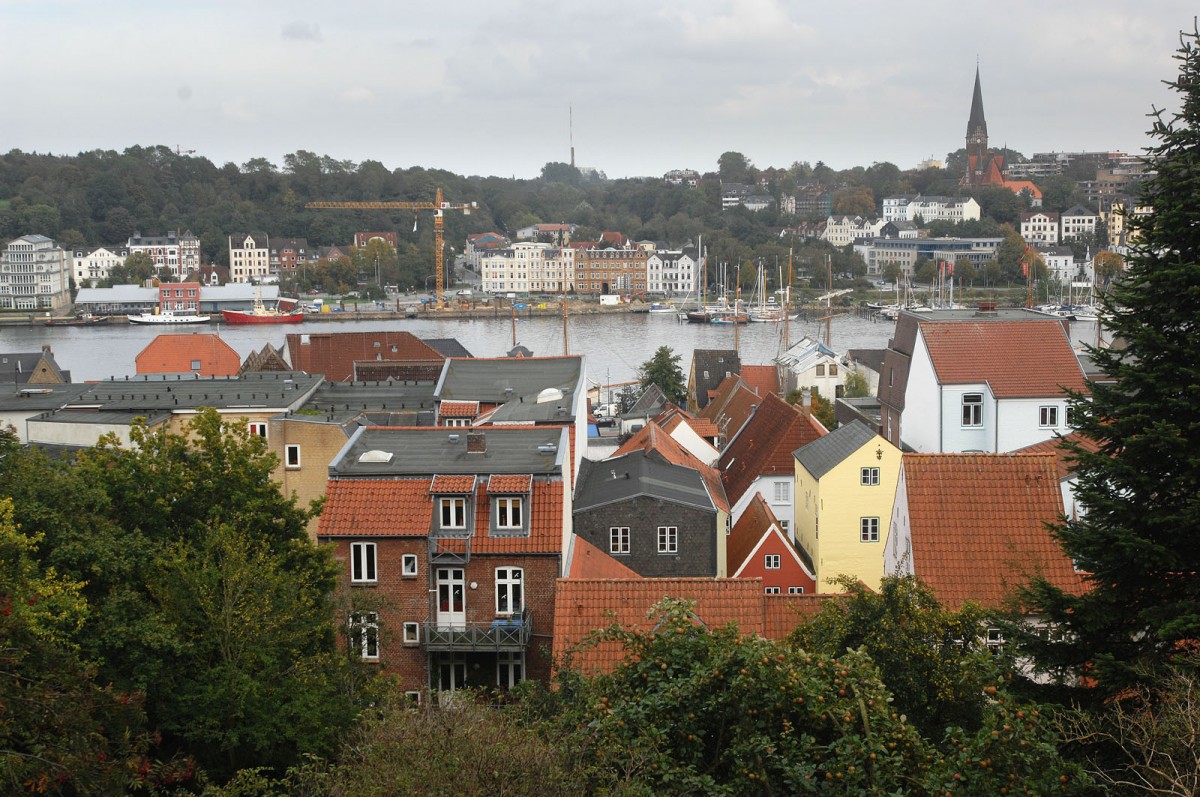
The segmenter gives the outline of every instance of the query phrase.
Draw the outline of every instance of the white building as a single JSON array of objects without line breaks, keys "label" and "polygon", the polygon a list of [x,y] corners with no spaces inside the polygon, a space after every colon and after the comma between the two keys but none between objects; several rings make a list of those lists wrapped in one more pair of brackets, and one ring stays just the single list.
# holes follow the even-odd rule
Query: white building
[{"label": "white building", "polygon": [[915,221],[919,218],[925,222],[938,221],[948,221],[955,223],[966,221],[978,221],[981,217],[981,210],[977,201],[969,197],[924,196],[918,195],[885,197],[883,201],[883,217],[885,221]]},{"label": "white building", "polygon": [[264,233],[255,233],[251,234],[237,234],[229,236],[228,241],[230,261],[230,281],[237,283],[245,283],[259,281],[271,274],[269,237]]},{"label": "white building", "polygon": [[1023,239],[1030,244],[1040,243],[1053,245],[1057,245],[1060,241],[1060,218],[1058,212],[1040,211],[1026,211],[1021,213],[1020,232]]},{"label": "white building", "polygon": [[547,243],[527,242],[516,242],[511,246],[489,251],[480,257],[480,272],[483,290],[492,293],[561,293],[564,289],[564,280],[568,288],[574,283],[576,250]]},{"label": "white building", "polygon": [[873,238],[878,237],[886,221],[882,219],[871,220],[858,216],[830,216],[827,220],[822,239],[835,246],[844,246],[852,244],[859,238]]},{"label": "white building", "polygon": [[653,294],[662,294],[675,296],[693,294],[697,293],[697,276],[699,271],[695,249],[669,251],[663,250],[651,253],[647,259],[647,292]]},{"label": "white building", "polygon": [[201,265],[200,240],[189,229],[180,236],[174,231],[170,231],[164,236],[143,236],[137,231],[127,242],[128,253],[143,252],[152,259],[156,270],[166,270],[178,281],[182,281],[194,271],[198,271]]},{"label": "white building", "polygon": [[1074,238],[1095,236],[1100,221],[1099,214],[1092,212],[1081,206],[1076,205],[1061,214],[1061,240],[1066,241]]},{"label": "white building", "polygon": [[1039,246],[1037,250],[1046,266],[1049,277],[1060,284],[1067,284],[1076,278],[1080,269],[1075,263],[1073,251],[1070,247],[1062,246]]},{"label": "white building", "polygon": [[33,310],[53,310],[70,304],[70,282],[71,274],[67,253],[50,238],[40,235],[26,235],[9,242],[0,260],[0,309]]},{"label": "white building", "polygon": [[102,281],[107,279],[115,268],[123,265],[130,251],[124,247],[98,247],[96,248],[75,250],[72,259],[72,269],[74,281],[77,287],[95,287]]}]

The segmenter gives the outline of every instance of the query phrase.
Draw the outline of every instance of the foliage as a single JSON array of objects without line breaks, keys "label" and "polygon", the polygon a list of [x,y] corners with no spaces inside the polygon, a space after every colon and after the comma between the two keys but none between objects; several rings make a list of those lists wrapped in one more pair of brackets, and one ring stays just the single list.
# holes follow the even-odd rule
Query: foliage
[{"label": "foliage", "polygon": [[641,365],[638,371],[639,386],[643,391],[652,385],[657,385],[668,400],[680,406],[685,404],[687,396],[687,383],[680,365],[681,355],[675,353],[669,346],[663,345],[656,350],[652,357]]},{"label": "foliage", "polygon": [[[810,387],[810,412],[827,430],[834,430],[837,426],[835,409],[832,403],[823,397],[817,387]],[[803,401],[803,389],[797,389],[789,393],[786,400],[789,404],[800,405]]]},{"label": "foliage", "polygon": [[865,374],[857,368],[848,370],[844,383],[844,389],[843,396],[847,398],[858,398],[870,396],[870,391],[869,382]]},{"label": "foliage", "polygon": [[1200,37],[1196,31],[1181,36],[1179,77],[1169,85],[1181,95],[1181,109],[1172,115],[1157,112],[1151,133],[1158,143],[1149,150],[1157,174],[1145,181],[1143,200],[1156,212],[1128,220],[1139,236],[1124,275],[1101,296],[1107,327],[1127,345],[1124,349],[1089,349],[1089,354],[1109,380],[1091,383],[1089,396],[1072,396],[1072,419],[1083,439],[1065,444],[1077,472],[1076,497],[1083,513],[1054,529],[1059,541],[1088,578],[1089,591],[1077,597],[1039,580],[1025,596],[1028,603],[1065,632],[1061,638],[1024,640],[1043,670],[1070,676],[1084,669],[1096,689],[1087,690],[1088,696],[1107,697],[1140,680],[1138,664],[1165,665],[1200,636],[1200,505],[1200,432],[1192,402],[1196,384],[1200,384],[1200,329],[1195,320],[1200,295],[1200,209],[1194,189],[1194,177],[1200,165]]},{"label": "foliage", "polygon": [[1124,268],[1124,259],[1116,252],[1106,250],[1097,253],[1094,260],[1095,277],[1097,288],[1102,291],[1115,279],[1121,274]]},{"label": "foliage", "polygon": [[865,186],[860,186],[853,188],[848,188],[837,191],[832,198],[832,209],[835,215],[843,215],[873,217],[876,212],[876,206],[875,197],[870,188]]}]

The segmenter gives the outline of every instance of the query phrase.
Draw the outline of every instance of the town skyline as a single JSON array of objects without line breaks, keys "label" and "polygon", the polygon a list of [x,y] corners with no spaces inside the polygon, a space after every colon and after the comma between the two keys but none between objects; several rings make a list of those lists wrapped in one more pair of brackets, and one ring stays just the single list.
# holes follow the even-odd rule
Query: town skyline
[{"label": "town skyline", "polygon": [[[810,9],[769,0],[639,5],[619,2],[598,7],[508,6],[468,2],[442,7],[395,8],[361,0],[340,4],[266,2],[247,8],[216,0],[163,8],[136,0],[109,9],[70,2],[11,0],[2,5],[12,26],[54,31],[60,52],[48,62],[41,37],[14,37],[9,55],[30,67],[0,77],[13,103],[36,103],[9,118],[8,148],[61,154],[162,144],[223,164],[265,158],[280,167],[284,154],[304,150],[355,163],[373,159],[392,169],[421,166],[467,175],[535,177],[546,162],[569,162],[573,143],[577,166],[596,168],[610,177],[657,176],[677,167],[713,171],[722,152],[739,151],[758,167],[822,161],[838,170],[884,160],[908,170],[929,157],[939,160],[960,147],[978,63],[993,144],[1022,152],[1122,150],[1137,155],[1145,143],[1151,107],[1175,107],[1161,77],[1172,72],[1171,54],[1194,13],[1180,1],[1133,9],[1114,4],[1048,8],[1020,2],[1000,17],[983,8],[945,11],[930,3],[815,19]],[[37,106],[48,99],[62,121],[51,124]]]}]

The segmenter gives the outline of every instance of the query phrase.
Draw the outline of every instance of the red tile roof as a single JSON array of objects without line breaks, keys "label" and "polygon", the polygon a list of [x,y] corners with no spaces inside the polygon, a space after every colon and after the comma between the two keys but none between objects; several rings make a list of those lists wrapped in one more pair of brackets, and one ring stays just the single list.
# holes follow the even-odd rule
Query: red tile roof
[{"label": "red tile roof", "polygon": [[475,490],[476,480],[475,475],[435,475],[430,483],[429,492],[433,494],[459,494],[470,493]]},{"label": "red tile roof", "polygon": [[502,475],[493,475],[488,478],[487,485],[488,492],[492,494],[506,494],[529,493],[532,482],[532,474],[506,474]]},{"label": "red tile roof", "polygon": [[[194,333],[190,334],[160,334],[135,357],[136,374],[195,373],[202,376],[230,377],[239,374],[241,361],[237,352],[218,335],[209,333]],[[191,366],[197,360],[200,366],[198,370]]]},{"label": "red tile roof", "polygon": [[764,613],[762,636],[771,639],[782,639],[792,632],[798,626],[810,620],[817,612],[825,601],[838,596],[826,594],[785,595],[763,595]]},{"label": "red tile roof", "polygon": [[640,579],[639,574],[589,542],[581,536],[573,535],[574,549],[568,578],[577,580],[582,579]]},{"label": "red tile roof", "polygon": [[719,435],[719,430],[714,422],[707,419],[692,418],[683,420],[696,434],[705,439],[711,440]]},{"label": "red tile roof", "polygon": [[1022,320],[1018,321],[980,321],[923,322],[920,326],[920,333],[928,350],[939,382],[943,384],[988,383],[996,397],[1039,397],[1061,395],[1061,385],[1075,390],[1086,390],[1084,373],[1072,348],[1063,323],[1055,320]]},{"label": "red tile roof", "polygon": [[1092,439],[1075,432],[1061,438],[1056,437],[1017,450],[1013,453],[1032,454],[1051,454],[1055,456],[1058,473],[1060,481],[1068,478],[1073,474],[1072,463],[1068,461],[1068,452],[1062,448],[1062,442],[1069,441],[1080,444],[1087,451],[1094,452],[1099,450],[1098,444]]},{"label": "red tile roof", "polygon": [[755,408],[764,400],[735,375],[722,381],[713,397],[700,413],[700,417],[713,422],[722,438],[726,442],[735,436],[749,419]]},{"label": "red tile roof", "polygon": [[446,358],[438,351],[408,332],[377,331],[373,332],[307,333],[293,333],[286,335],[287,347],[293,368],[312,374],[322,374],[330,381],[346,381],[352,378],[355,361],[400,361],[425,364],[442,364]]},{"label": "red tile roof", "polygon": [[730,506],[720,473],[716,468],[701,461],[655,423],[651,421],[617,449],[613,456],[619,456],[640,450],[657,452],[668,462],[698,471],[701,476],[716,507],[720,510],[729,513]]},{"label": "red tile roof", "polygon": [[932,587],[940,601],[952,609],[973,600],[987,607],[997,607],[1030,577],[1038,573],[1065,590],[1079,592],[1085,583],[1045,524],[1059,519],[1063,510],[1055,457],[1049,454],[904,454],[903,463],[912,545],[911,562],[916,576]]},{"label": "red tile roof", "polygon": [[480,403],[477,401],[443,401],[439,403],[438,412],[440,417],[473,418],[480,413]]},{"label": "red tile roof", "polygon": [[795,466],[792,452],[828,433],[810,413],[771,395],[761,399],[760,405],[738,434],[725,448],[718,464],[722,472],[726,491],[731,503],[736,504],[757,478],[767,475],[789,475],[794,473]]},{"label": "red tile roof", "polygon": [[778,394],[780,390],[778,371],[775,365],[743,365],[739,375],[744,383],[760,397],[772,394]]}]

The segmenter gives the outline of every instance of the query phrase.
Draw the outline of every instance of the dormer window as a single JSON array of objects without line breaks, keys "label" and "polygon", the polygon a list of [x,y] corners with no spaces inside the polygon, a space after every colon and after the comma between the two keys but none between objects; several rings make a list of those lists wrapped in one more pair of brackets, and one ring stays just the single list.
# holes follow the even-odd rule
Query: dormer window
[{"label": "dormer window", "polygon": [[532,475],[522,474],[520,475],[494,475],[489,479],[488,488],[490,507],[489,532],[495,536],[527,536],[529,531],[528,504],[530,500],[532,484]]},{"label": "dormer window", "polygon": [[443,497],[438,500],[440,523],[440,528],[459,530],[466,528],[466,500],[462,497]]},{"label": "dormer window", "polygon": [[434,477],[429,491],[433,496],[434,509],[433,528],[434,532],[451,532],[454,537],[469,533],[470,526],[468,522],[472,512],[472,503],[471,499],[475,492],[476,479],[474,475],[460,476],[439,475]]}]

